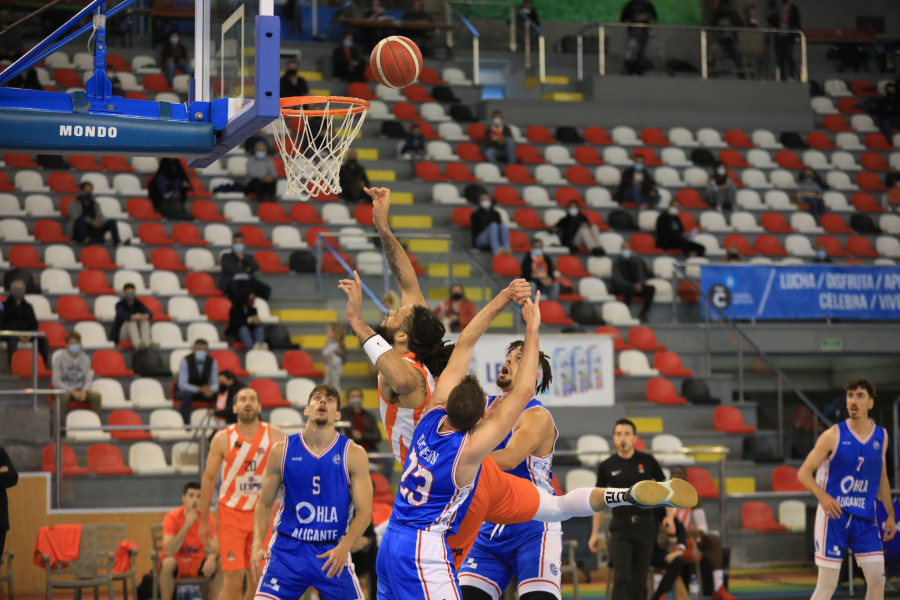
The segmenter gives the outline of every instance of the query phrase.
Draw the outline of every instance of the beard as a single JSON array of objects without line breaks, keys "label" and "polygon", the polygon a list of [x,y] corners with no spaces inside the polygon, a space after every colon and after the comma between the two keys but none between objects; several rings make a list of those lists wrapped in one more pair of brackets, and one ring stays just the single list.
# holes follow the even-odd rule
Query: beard
[{"label": "beard", "polygon": [[512,377],[508,374],[502,374],[497,377],[496,382],[497,386],[502,389],[506,389],[512,385]]},{"label": "beard", "polygon": [[251,423],[258,419],[259,413],[252,413],[248,414],[242,411],[237,414],[238,420],[242,423]]},{"label": "beard", "polygon": [[380,324],[373,327],[373,329],[377,335],[380,335],[386,342],[392,346],[394,345],[395,339],[396,330],[390,330],[385,326]]}]

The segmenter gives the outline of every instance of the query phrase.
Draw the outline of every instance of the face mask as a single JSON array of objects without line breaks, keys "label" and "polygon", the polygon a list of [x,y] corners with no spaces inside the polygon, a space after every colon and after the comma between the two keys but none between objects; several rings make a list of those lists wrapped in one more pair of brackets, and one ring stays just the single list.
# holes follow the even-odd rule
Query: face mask
[{"label": "face mask", "polygon": [[228,385],[223,383],[220,383],[219,386],[219,393],[223,393],[227,392],[228,388]]},{"label": "face mask", "polygon": [[264,159],[266,156],[266,152],[264,151],[256,151],[255,156],[259,159]]},{"label": "face mask", "polygon": [[353,46],[353,41],[349,40],[345,40],[344,42],[344,46],[348,48]]},{"label": "face mask", "polygon": [[74,343],[76,344],[70,344],[68,347],[68,351],[72,354],[79,354],[81,350],[81,348],[80,344]]},{"label": "face mask", "polygon": [[538,258],[542,256],[544,251],[540,248],[533,248],[532,251],[532,256]]},{"label": "face mask", "polygon": [[481,208],[485,210],[490,210],[491,208],[492,203],[489,201],[481,201],[480,204]]},{"label": "face mask", "polygon": [[727,258],[728,256],[728,260],[732,261],[736,261],[739,260],[740,256],[739,254],[733,253],[728,253]]},{"label": "face mask", "polygon": [[245,249],[245,244],[241,243],[236,243],[238,244],[234,244],[233,248],[234,252],[238,253],[242,253]]},{"label": "face mask", "polygon": [[724,175],[728,172],[727,171],[725,167],[718,167],[716,171],[718,172],[716,173],[720,175]]},{"label": "face mask", "polygon": [[18,290],[11,292],[11,296],[16,300],[22,300],[24,297],[24,292]]},{"label": "face mask", "polygon": [[451,294],[450,299],[456,301],[460,300],[463,298],[463,294],[458,292]]},{"label": "face mask", "polygon": [[626,259],[630,259],[632,255],[632,251],[630,249],[626,249],[621,251],[621,254],[622,258]]},{"label": "face mask", "polygon": [[129,303],[133,303],[135,299],[135,294],[134,294],[129,293],[124,295],[125,300]]},{"label": "face mask", "polygon": [[179,37],[177,36],[171,36],[170,39],[170,43],[174,45],[174,44],[178,44],[179,40]]},{"label": "face mask", "polygon": [[497,117],[495,117],[492,122],[494,126],[502,126],[503,124],[503,122],[501,118]]},{"label": "face mask", "polygon": [[201,362],[205,360],[207,356],[207,351],[205,350],[196,350],[195,353],[196,360]]},{"label": "face mask", "polygon": [[636,171],[643,171],[644,167],[644,165],[639,163],[634,165],[636,166],[634,167]]},{"label": "face mask", "polygon": [[818,250],[816,256],[817,254],[817,258],[821,259],[825,259],[827,255],[827,252],[823,250]]},{"label": "face mask", "polygon": [[352,398],[348,399],[348,406],[352,409],[357,410],[361,408],[362,403],[362,399],[357,397]]},{"label": "face mask", "polygon": [[574,217],[578,215],[579,213],[579,209],[575,207],[574,207],[567,209],[568,215]]},{"label": "face mask", "polygon": [[677,216],[679,211],[677,207],[670,207],[669,210],[669,214],[673,216]]}]

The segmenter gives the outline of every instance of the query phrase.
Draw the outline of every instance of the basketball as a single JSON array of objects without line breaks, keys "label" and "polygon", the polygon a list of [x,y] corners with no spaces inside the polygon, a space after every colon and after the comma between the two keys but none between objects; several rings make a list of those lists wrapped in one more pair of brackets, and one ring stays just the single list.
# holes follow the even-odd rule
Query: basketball
[{"label": "basketball", "polygon": [[408,38],[401,36],[389,36],[378,43],[373,50],[370,59],[370,66],[375,77],[381,84],[391,88],[403,88],[415,82],[421,71],[423,63],[423,58],[420,50],[416,44]]}]

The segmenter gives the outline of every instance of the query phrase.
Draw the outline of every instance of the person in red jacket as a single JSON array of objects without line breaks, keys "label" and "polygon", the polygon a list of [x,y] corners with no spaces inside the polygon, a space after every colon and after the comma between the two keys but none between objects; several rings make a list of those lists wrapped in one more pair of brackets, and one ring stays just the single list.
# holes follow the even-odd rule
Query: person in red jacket
[{"label": "person in red jacket", "polygon": [[182,506],[167,513],[163,521],[162,556],[160,564],[160,600],[172,600],[174,593],[176,580],[180,578],[205,577],[214,577],[209,597],[214,598],[218,596],[221,581],[220,570],[218,566],[218,545],[214,518],[208,514],[204,517],[209,520],[209,536],[203,539],[199,534],[201,485],[195,482],[191,482],[184,485],[182,497]]},{"label": "person in red jacket", "polygon": [[475,305],[472,301],[465,297],[465,291],[463,286],[457,283],[451,286],[449,293],[449,298],[437,307],[433,312],[443,320],[446,329],[454,333],[458,333],[462,331],[474,317],[476,313]]}]

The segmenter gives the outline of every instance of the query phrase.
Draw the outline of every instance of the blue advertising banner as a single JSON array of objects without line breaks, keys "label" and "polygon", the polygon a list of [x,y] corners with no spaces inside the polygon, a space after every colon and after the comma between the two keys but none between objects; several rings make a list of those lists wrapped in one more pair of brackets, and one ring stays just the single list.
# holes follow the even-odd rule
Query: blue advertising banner
[{"label": "blue advertising banner", "polygon": [[[728,317],[736,319],[823,319],[831,318],[879,320],[900,320],[900,267],[837,266],[823,265],[781,266],[751,265],[704,265],[701,269],[701,287],[709,296],[713,305],[724,311]],[[719,318],[718,311],[710,310],[711,318]]]}]

